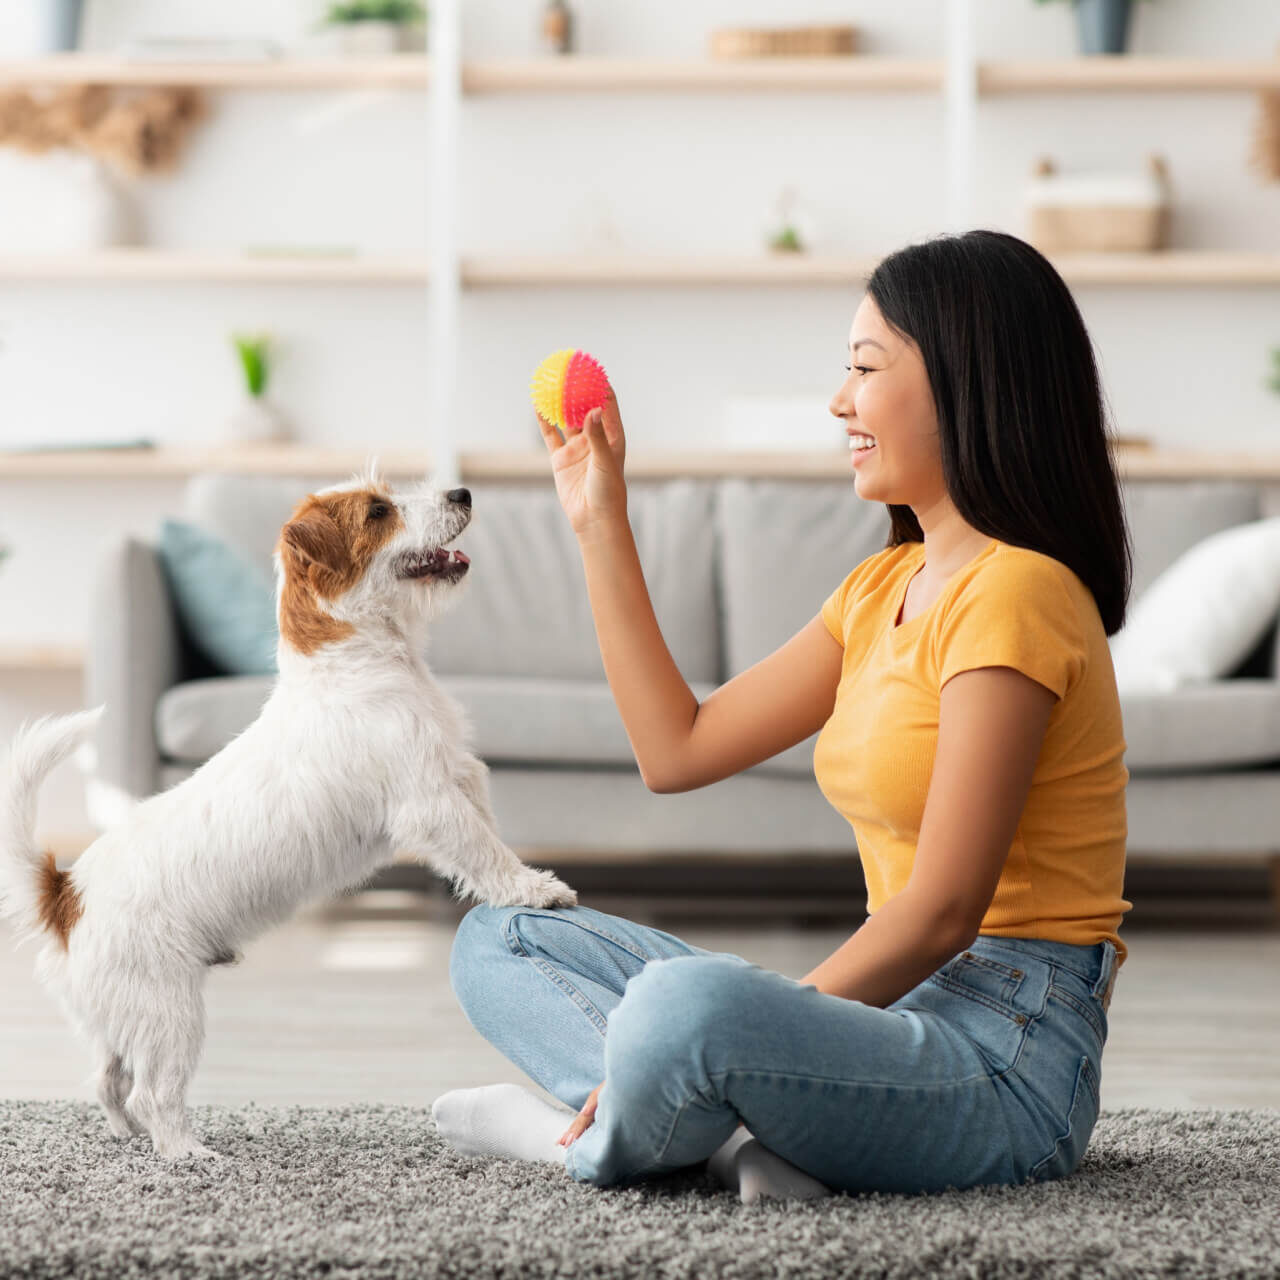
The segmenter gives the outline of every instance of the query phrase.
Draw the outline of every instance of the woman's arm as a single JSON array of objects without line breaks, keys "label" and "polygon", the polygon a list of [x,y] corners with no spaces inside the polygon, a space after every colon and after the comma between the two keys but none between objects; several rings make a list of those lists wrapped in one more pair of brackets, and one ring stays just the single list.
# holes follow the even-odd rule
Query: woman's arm
[{"label": "woman's arm", "polygon": [[844,652],[818,616],[776,652],[716,690],[701,706],[676,666],[655,617],[627,515],[626,485],[623,475],[626,441],[615,395],[610,391],[604,407],[589,414],[580,433],[571,429],[562,441],[556,428],[538,415],[558,494],[580,545],[593,618],[608,681],[645,784],[653,791],[684,791],[709,784],[767,759],[818,731],[832,712]]},{"label": "woman's arm", "polygon": [[832,712],[844,649],[829,633],[819,614],[777,651],[717,689],[700,705],[679,671],[656,621],[629,523],[624,518],[604,524],[579,537],[590,602],[607,678],[645,783],[654,792],[688,791],[731,776],[803,740],[821,728]]},{"label": "woman's arm", "polygon": [[846,942],[799,981],[817,986],[821,992],[885,1009],[913,989],[973,941],[974,934],[962,935],[953,932],[953,916],[940,916],[929,903],[905,889],[884,903]]}]

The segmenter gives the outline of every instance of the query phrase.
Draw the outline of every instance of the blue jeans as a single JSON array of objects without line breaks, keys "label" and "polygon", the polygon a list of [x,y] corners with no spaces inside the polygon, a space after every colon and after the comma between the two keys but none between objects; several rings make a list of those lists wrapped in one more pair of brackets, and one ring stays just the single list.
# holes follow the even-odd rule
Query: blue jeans
[{"label": "blue jeans", "polygon": [[548,1092],[576,1110],[603,1081],[594,1122],[566,1151],[569,1176],[599,1186],[622,1185],[705,1161],[742,1123],[763,1145],[834,1190],[916,1192],[1062,1178],[1075,1171],[1098,1117],[1100,1074],[1116,951],[1109,939],[1093,945],[983,936],[886,1009],[828,994],[728,953],[707,952],[665,932],[581,906],[556,909],[476,906],[461,920],[451,952],[451,987],[473,1027]]}]

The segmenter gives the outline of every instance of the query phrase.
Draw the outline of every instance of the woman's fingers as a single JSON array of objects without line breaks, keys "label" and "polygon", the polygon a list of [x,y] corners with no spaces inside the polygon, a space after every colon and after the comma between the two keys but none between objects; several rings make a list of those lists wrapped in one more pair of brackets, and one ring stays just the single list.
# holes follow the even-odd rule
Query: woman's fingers
[{"label": "woman's fingers", "polygon": [[557,428],[546,420],[535,410],[542,435],[549,451],[553,452],[564,443]]},{"label": "woman's fingers", "polygon": [[581,1110],[558,1140],[559,1145],[567,1145],[573,1141],[593,1123],[602,1084],[595,1089],[588,1097]]},{"label": "woman's fingers", "polygon": [[610,385],[602,410],[602,420],[604,425],[606,437],[610,445],[616,449],[624,437],[620,415],[615,393]]},{"label": "woman's fingers", "polygon": [[583,423],[583,431],[592,450],[599,453],[609,453],[609,447],[602,421],[602,413],[601,409],[595,409],[588,414]]}]

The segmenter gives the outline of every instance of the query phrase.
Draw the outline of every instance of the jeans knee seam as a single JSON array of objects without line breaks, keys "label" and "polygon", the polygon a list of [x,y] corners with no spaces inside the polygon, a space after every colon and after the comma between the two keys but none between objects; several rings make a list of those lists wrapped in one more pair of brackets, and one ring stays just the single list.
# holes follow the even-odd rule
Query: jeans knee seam
[{"label": "jeans knee seam", "polygon": [[510,952],[514,955],[528,960],[555,986],[562,990],[587,1017],[593,1026],[603,1038],[607,1031],[607,1020],[600,1010],[575,987],[565,979],[558,969],[527,951],[510,926],[519,913],[513,912],[503,929],[504,937]]},{"label": "jeans knee seam", "polygon": [[529,908],[514,910],[508,918],[503,930],[509,949],[516,954],[528,957],[528,952],[521,946],[512,929],[512,924],[521,914],[537,916],[543,918],[551,917],[611,942],[629,955],[645,964],[650,962],[648,957],[632,948],[626,942],[595,926],[586,924],[559,911],[548,909]]}]

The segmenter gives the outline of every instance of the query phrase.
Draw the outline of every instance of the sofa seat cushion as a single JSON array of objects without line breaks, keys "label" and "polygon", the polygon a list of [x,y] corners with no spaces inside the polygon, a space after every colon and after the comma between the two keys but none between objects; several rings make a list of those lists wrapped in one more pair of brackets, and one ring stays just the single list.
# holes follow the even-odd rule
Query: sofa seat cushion
[{"label": "sofa seat cushion", "polygon": [[1121,705],[1126,745],[1125,764],[1131,773],[1166,770],[1216,770],[1280,762],[1280,680],[1242,679],[1212,681],[1167,692],[1121,694]]},{"label": "sofa seat cushion", "polygon": [[271,676],[221,676],[181,682],[170,687],[157,702],[155,714],[156,739],[161,755],[170,760],[193,764],[203,763],[240,733],[257,717],[276,680]]},{"label": "sofa seat cushion", "polygon": [[[484,760],[496,763],[538,763],[570,766],[635,766],[631,745],[607,683],[575,680],[439,675],[439,685],[462,706],[471,727],[471,748]],[[260,677],[217,677],[176,684],[162,696],[157,706],[156,733],[162,755],[170,760],[197,765],[212,756],[253,721],[269,694],[274,680]],[[758,766],[761,772],[787,776],[812,776],[813,738]],[[712,683],[692,682],[690,687],[700,701],[717,687]]]}]

